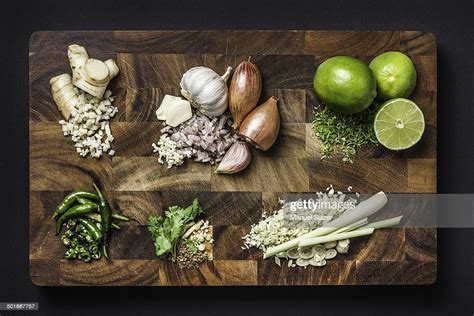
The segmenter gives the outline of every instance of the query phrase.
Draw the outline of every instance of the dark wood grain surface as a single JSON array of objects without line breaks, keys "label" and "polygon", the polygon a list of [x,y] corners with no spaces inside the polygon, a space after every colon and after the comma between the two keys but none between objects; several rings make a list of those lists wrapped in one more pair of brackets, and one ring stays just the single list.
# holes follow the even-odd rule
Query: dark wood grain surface
[{"label": "dark wood grain surface", "polygon": [[[258,250],[242,250],[240,237],[248,232],[251,224],[259,220],[262,212],[275,210],[277,196],[289,192],[308,192],[322,190],[330,184],[343,189],[349,186],[360,192],[436,192],[436,99],[437,84],[436,43],[433,34],[417,32],[255,31],[103,31],[97,32],[36,32],[31,36],[29,62],[30,82],[30,271],[33,282],[39,285],[268,285],[425,284],[435,282],[437,267],[437,230],[430,228],[384,229],[369,237],[354,239],[349,254],[330,261],[325,268],[280,268],[271,261],[263,261]],[[152,154],[151,143],[158,141],[160,124],[153,114],[165,94],[179,95],[179,82],[183,73],[192,66],[204,65],[223,73],[227,64],[234,67],[251,55],[263,75],[263,99],[270,95],[278,95],[283,127],[278,140],[272,149],[265,153],[254,150],[252,163],[246,171],[232,176],[214,174],[211,166],[188,162],[181,167],[168,170],[157,162],[157,157]],[[312,109],[318,102],[312,88],[312,80],[316,66],[330,56],[344,54],[370,61],[375,55],[390,50],[400,50],[412,58],[418,73],[418,83],[412,98],[424,111],[426,122],[425,136],[416,147],[402,153],[389,152],[380,147],[363,149],[351,165],[343,164],[338,157],[320,161],[320,144],[311,132]],[[75,152],[70,139],[62,136],[61,128],[57,122],[61,118],[51,98],[48,81],[52,76],[69,71],[66,53],[68,44],[83,44],[94,58],[116,58],[121,72],[111,85],[119,112],[112,122],[112,129],[116,139],[113,145],[117,152],[113,158],[105,156],[99,160],[79,157]],[[63,260],[64,248],[53,232],[52,211],[68,190],[90,187],[92,181],[100,182],[114,209],[122,209],[137,221],[127,225],[112,237],[110,250],[113,260],[88,264]],[[180,270],[172,264],[158,260],[145,225],[149,215],[156,214],[171,205],[188,203],[198,196],[213,227],[215,242],[214,259],[195,270]]]}]

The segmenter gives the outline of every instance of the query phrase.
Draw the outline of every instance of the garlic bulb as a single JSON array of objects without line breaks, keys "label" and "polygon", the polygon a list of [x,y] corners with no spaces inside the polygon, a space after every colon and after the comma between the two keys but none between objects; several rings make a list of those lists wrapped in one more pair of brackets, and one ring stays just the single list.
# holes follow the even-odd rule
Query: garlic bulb
[{"label": "garlic bulb", "polygon": [[217,173],[230,174],[236,173],[243,170],[250,164],[251,158],[251,152],[247,144],[243,142],[235,142],[229,149],[224,156],[218,167],[215,172]]},{"label": "garlic bulb", "polygon": [[210,116],[218,116],[223,114],[227,108],[228,102],[228,90],[226,82],[231,72],[232,68],[229,66],[226,72],[223,76],[219,76],[216,72],[211,69],[206,67],[199,66],[189,69],[183,76],[180,83],[182,95],[191,103],[191,105],[204,114]]}]

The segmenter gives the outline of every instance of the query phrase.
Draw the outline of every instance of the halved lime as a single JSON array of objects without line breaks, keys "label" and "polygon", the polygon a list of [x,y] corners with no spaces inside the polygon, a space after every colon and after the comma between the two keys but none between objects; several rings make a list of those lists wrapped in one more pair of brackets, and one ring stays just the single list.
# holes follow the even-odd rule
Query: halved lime
[{"label": "halved lime", "polygon": [[377,138],[380,143],[387,148],[393,150],[401,150],[409,148],[416,144],[421,138],[425,128],[424,116],[421,110],[413,101],[402,98],[396,98],[383,103],[377,114],[374,121],[374,130]]}]

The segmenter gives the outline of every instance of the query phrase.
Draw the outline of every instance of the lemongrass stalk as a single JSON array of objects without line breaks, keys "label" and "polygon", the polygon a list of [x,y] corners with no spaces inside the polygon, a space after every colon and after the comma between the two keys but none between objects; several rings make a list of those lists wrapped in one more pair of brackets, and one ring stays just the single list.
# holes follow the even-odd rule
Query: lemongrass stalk
[{"label": "lemongrass stalk", "polygon": [[331,226],[335,226],[339,228],[347,226],[351,224],[371,215],[375,213],[387,204],[387,198],[383,191],[378,193],[369,198],[365,200],[360,202],[355,208],[345,211],[341,216],[334,220],[324,226],[326,227]]},{"label": "lemongrass stalk", "polygon": [[380,229],[380,228],[384,228],[392,226],[395,226],[399,224],[403,216],[397,216],[399,217],[395,217],[379,221],[367,224],[367,225],[358,228],[355,230],[361,230],[369,228]]},{"label": "lemongrass stalk", "polygon": [[319,228],[300,236],[293,239],[284,243],[270,248],[266,251],[264,255],[264,259],[268,258],[277,254],[281,252],[289,250],[289,249],[297,247],[300,240],[307,238],[326,235],[338,229],[337,227],[319,227]]},{"label": "lemongrass stalk", "polygon": [[352,238],[373,234],[374,228],[368,228],[366,229],[360,229],[348,232],[344,232],[339,234],[332,234],[325,236],[304,239],[299,242],[298,246],[302,248],[324,243],[329,242]]},{"label": "lemongrass stalk", "polygon": [[387,198],[384,192],[379,192],[373,196],[359,203],[354,209],[348,210],[339,217],[323,226],[305,234],[279,245],[267,249],[264,255],[264,259],[268,258],[284,251],[297,247],[299,242],[304,239],[322,236],[329,234],[341,228],[354,223],[373,214],[382,208],[387,202]]},{"label": "lemongrass stalk", "polygon": [[367,217],[362,219],[347,226],[341,228],[329,234],[329,235],[338,234],[345,232],[354,230],[365,225],[369,223],[368,220],[368,218]]}]

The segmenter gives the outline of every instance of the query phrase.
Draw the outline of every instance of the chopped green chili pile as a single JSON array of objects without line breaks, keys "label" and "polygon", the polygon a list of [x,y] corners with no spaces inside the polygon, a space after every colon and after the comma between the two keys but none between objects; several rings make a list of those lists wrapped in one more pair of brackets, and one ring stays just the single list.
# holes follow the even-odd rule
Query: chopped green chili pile
[{"label": "chopped green chili pile", "polygon": [[61,237],[61,241],[67,249],[65,253],[65,258],[73,260],[78,259],[89,263],[92,259],[99,260],[102,256],[108,259],[108,237],[110,234],[110,228],[117,229],[121,229],[117,222],[128,222],[130,219],[126,216],[111,211],[105,198],[94,183],[96,193],[79,190],[74,191],[66,196],[53,213],[53,217],[56,221],[55,231],[58,236],[65,225],[67,230]]},{"label": "chopped green chili pile", "polygon": [[374,104],[367,109],[359,113],[350,115],[335,112],[326,107],[321,111],[315,111],[312,124],[315,135],[320,139],[323,145],[322,159],[326,158],[335,153],[341,153],[343,157],[341,161],[352,163],[352,156],[356,154],[357,150],[366,144],[377,145],[378,143],[373,127],[374,119],[380,105]]}]

